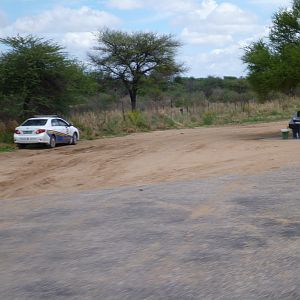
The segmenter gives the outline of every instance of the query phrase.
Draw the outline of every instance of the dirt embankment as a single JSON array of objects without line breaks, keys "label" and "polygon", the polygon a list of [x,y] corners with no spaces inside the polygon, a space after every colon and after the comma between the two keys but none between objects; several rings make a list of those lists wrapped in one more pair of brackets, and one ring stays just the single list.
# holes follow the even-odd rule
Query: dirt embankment
[{"label": "dirt embankment", "polygon": [[81,141],[77,146],[63,146],[52,149],[31,149],[19,150],[13,153],[0,153],[0,198],[9,198],[32,195],[83,190],[126,185],[139,185],[167,181],[177,181],[201,178],[209,176],[228,174],[253,174],[300,163],[300,155],[297,151],[300,146],[300,140],[281,140],[280,129],[286,127],[286,121],[266,124],[191,129],[135,134],[125,137],[87,141]]}]

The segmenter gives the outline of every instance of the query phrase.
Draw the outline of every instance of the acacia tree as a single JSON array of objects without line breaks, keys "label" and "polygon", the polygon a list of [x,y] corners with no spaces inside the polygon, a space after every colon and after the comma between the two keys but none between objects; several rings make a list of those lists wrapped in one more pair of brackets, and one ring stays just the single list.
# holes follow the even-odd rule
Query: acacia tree
[{"label": "acacia tree", "polygon": [[5,113],[13,117],[26,117],[35,113],[63,113],[67,111],[69,105],[79,100],[80,94],[86,82],[87,77],[83,71],[83,67],[76,62],[67,58],[62,47],[53,42],[29,35],[25,37],[18,36],[14,37],[9,37],[0,39],[0,43],[4,44],[8,50],[0,54],[0,104]]},{"label": "acacia tree", "polygon": [[300,0],[294,0],[291,9],[282,9],[275,13],[272,20],[273,21],[268,38],[265,40],[260,40],[253,43],[245,49],[245,53],[242,59],[247,65],[249,81],[253,88],[263,100],[270,91],[279,91],[291,94],[295,88],[299,85],[300,81]]},{"label": "acacia tree", "polygon": [[136,110],[137,93],[144,81],[143,79],[150,76],[154,73],[161,73],[166,79],[185,70],[182,65],[175,62],[175,57],[177,49],[181,46],[180,42],[174,39],[172,35],[160,35],[150,32],[139,32],[129,33],[115,30],[105,29],[97,33],[97,46],[93,48],[93,53],[89,53],[90,61],[104,74],[108,77],[122,82],[130,95],[132,111]]}]

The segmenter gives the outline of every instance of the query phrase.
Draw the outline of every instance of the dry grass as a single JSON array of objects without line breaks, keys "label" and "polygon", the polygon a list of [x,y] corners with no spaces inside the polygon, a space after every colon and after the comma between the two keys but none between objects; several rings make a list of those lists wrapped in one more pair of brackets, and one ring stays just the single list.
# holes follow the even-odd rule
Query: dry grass
[{"label": "dry grass", "polygon": [[[300,98],[282,98],[282,99],[261,104],[255,102],[251,103],[210,103],[205,105],[177,108],[171,108],[169,107],[148,109],[144,111],[130,112],[123,113],[121,110],[101,111],[79,112],[72,113],[68,118],[80,129],[82,138],[87,139],[93,139],[105,136],[112,136],[123,135],[135,132],[144,131],[162,130],[174,128],[191,128],[201,126],[263,122],[274,121],[288,119],[295,111],[300,110]],[[13,131],[18,124],[15,120],[4,123],[0,121],[0,143],[2,148],[12,144],[13,140]]]},{"label": "dry grass", "polygon": [[300,98],[287,98],[261,104],[257,103],[212,103],[206,106],[196,106],[180,108],[163,108],[148,110],[141,112],[128,112],[124,114],[120,111],[98,111],[79,113],[73,113],[70,118],[80,129],[84,138],[88,139],[92,139],[104,136],[122,135],[134,132],[156,130],[161,130],[173,128],[191,128],[199,126],[213,125],[234,124],[275,121],[282,120],[290,118],[291,114],[300,109]]}]

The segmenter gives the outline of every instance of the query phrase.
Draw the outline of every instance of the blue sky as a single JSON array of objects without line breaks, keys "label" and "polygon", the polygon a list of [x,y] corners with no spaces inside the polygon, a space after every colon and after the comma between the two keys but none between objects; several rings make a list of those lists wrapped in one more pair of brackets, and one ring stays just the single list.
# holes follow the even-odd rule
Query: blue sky
[{"label": "blue sky", "polygon": [[153,31],[163,34],[173,33],[183,44],[178,54],[178,61],[185,63],[188,68],[186,76],[203,77],[210,76],[224,76],[228,75],[239,76],[245,76],[245,68],[240,59],[243,53],[243,47],[255,40],[266,35],[271,22],[271,16],[281,7],[288,7],[292,1],[285,0],[149,0],[0,0],[0,37],[10,36],[18,34],[23,35],[31,34],[51,39],[64,46],[71,56],[76,57],[83,61],[87,60],[87,53],[95,44],[95,32],[104,27],[129,31]]}]

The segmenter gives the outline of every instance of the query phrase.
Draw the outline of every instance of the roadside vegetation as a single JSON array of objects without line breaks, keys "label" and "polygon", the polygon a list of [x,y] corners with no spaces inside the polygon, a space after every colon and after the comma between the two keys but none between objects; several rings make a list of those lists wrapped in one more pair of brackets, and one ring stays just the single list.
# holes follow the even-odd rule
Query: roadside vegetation
[{"label": "roadside vegetation", "polygon": [[6,46],[6,50],[0,54],[0,151],[12,150],[12,135],[15,127],[26,118],[35,114],[58,114],[70,120],[81,130],[82,138],[91,139],[107,136],[123,135],[135,132],[218,125],[273,121],[287,119],[296,111],[300,109],[300,26],[298,21],[300,17],[300,0],[293,0],[292,9],[282,9],[274,14],[269,36],[253,43],[245,48],[245,53],[242,59],[248,68],[248,75],[245,79],[228,76],[222,78],[211,76],[203,78],[184,77],[185,65],[175,60],[176,54],[182,45],[173,35],[160,35],[155,33],[127,32],[104,29],[98,32],[95,46],[88,55],[91,65],[88,67],[75,59],[71,59],[61,46],[52,41],[30,35],[25,37],[17,36],[0,39],[0,43]]},{"label": "roadside vegetation", "polygon": [[115,136],[138,132],[143,132],[157,130],[189,128],[193,128],[201,126],[218,126],[225,125],[276,121],[289,119],[294,112],[300,105],[300,98],[296,98],[262,103],[251,102],[245,105],[241,103],[213,103],[206,107],[200,106],[195,106],[188,108],[158,108],[141,111],[130,112],[123,114],[120,110],[104,111],[74,112],[70,116],[73,122],[79,127],[84,138],[89,139],[93,139],[106,136]]},{"label": "roadside vegetation", "polygon": [[300,75],[300,21],[300,0],[293,0],[290,8],[281,9],[273,15],[271,28],[267,37],[259,40],[246,47],[244,56],[242,58],[248,69],[248,80],[254,90],[261,100],[269,99],[274,91],[278,91],[286,94],[293,95],[299,89]]}]

